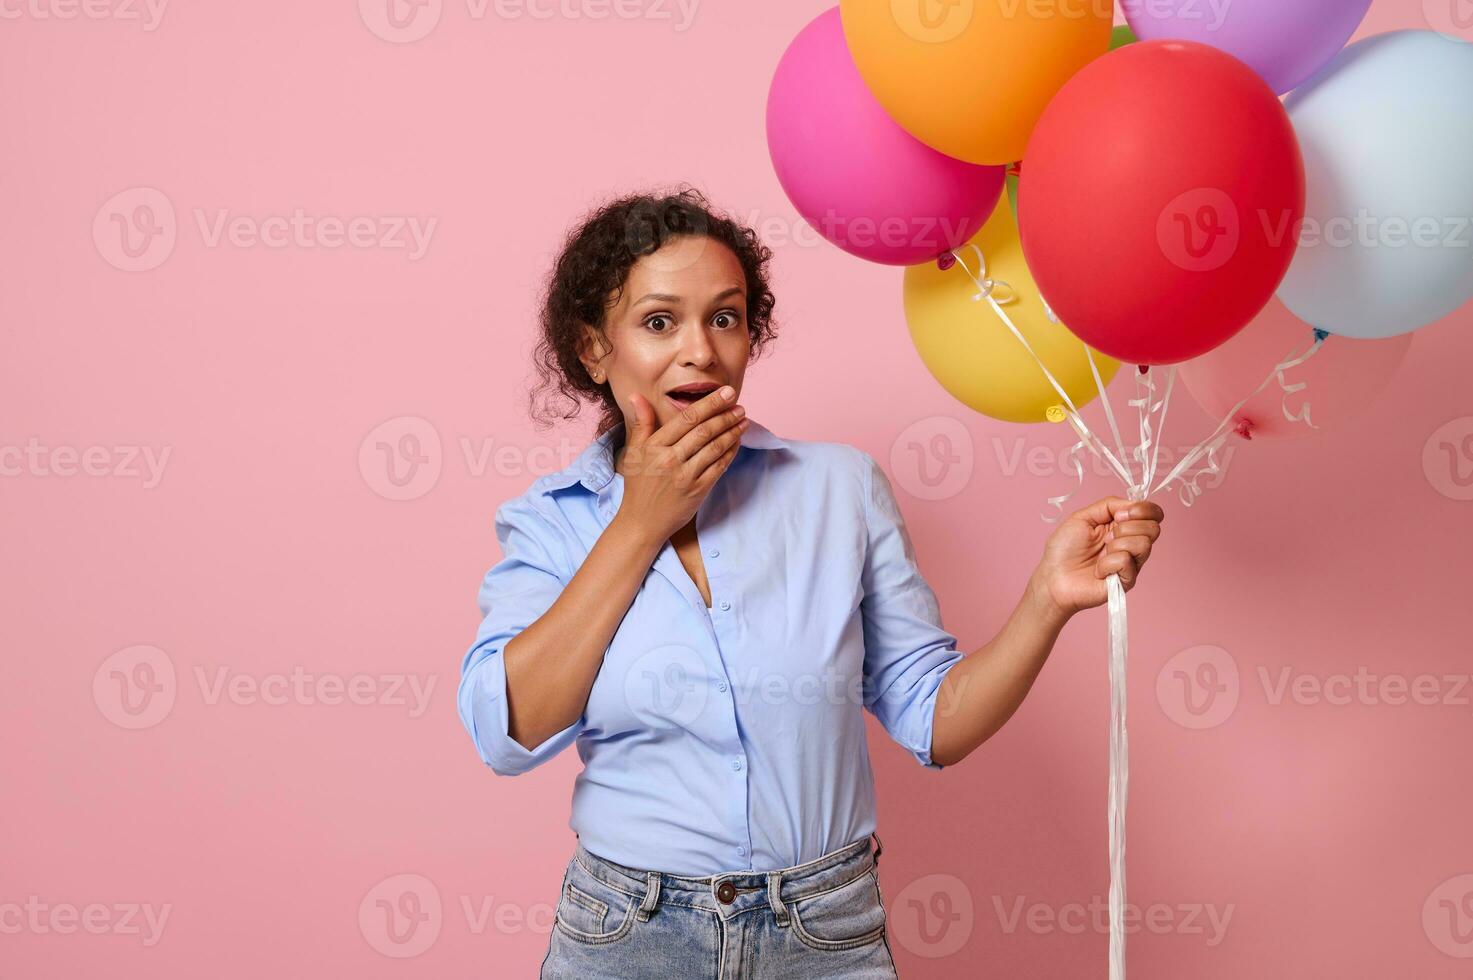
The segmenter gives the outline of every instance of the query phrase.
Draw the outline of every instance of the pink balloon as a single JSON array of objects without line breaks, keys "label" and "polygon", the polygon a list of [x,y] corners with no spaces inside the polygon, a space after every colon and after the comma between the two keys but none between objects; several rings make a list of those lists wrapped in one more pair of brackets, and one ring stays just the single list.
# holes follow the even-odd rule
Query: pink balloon
[{"label": "pink balloon", "polygon": [[975,165],[947,156],[917,140],[892,120],[866,87],[847,48],[838,6],[811,21],[790,44],[774,74],[768,98],[766,121],[768,145],[777,178],[798,211],[821,236],[846,251],[870,261],[893,265],[919,264],[966,243],[984,224],[1001,196],[1006,167]]},{"label": "pink balloon", "polygon": [[[1278,363],[1304,351],[1313,341],[1313,328],[1293,315],[1276,296],[1255,319],[1221,346],[1179,365],[1179,377],[1202,409],[1216,422],[1257,387]],[[1310,360],[1283,373],[1287,385],[1306,382],[1308,386],[1287,396],[1288,411],[1297,415],[1307,401],[1312,422],[1321,430],[1350,421],[1371,403],[1397,371],[1411,344],[1411,332],[1383,339],[1367,340],[1330,335]],[[1275,378],[1234,414],[1234,427],[1238,435],[1250,439],[1299,437],[1317,432],[1302,421],[1291,422],[1283,415],[1284,392]]]}]

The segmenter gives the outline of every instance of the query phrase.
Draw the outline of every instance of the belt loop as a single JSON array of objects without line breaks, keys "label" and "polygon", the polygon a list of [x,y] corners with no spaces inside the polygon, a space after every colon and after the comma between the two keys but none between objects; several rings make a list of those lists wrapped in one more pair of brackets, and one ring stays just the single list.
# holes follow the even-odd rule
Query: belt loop
[{"label": "belt loop", "polygon": [[781,899],[780,892],[782,877],[782,871],[774,871],[767,874],[768,895],[769,903],[775,917],[776,923],[779,927],[786,927],[789,922],[789,913]]},{"label": "belt loop", "polygon": [[635,916],[641,921],[648,921],[656,906],[660,894],[661,874],[657,872],[648,872],[646,875],[647,889],[642,902]]},{"label": "belt loop", "polygon": [[877,866],[882,850],[882,844],[879,836],[876,832],[872,834],[875,841],[875,847],[873,859]]}]

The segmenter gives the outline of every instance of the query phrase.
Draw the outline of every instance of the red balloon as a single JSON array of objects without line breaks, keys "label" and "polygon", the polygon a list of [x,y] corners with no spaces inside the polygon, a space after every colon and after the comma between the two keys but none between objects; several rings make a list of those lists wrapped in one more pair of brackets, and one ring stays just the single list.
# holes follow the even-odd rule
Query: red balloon
[{"label": "red balloon", "polygon": [[1292,124],[1277,96],[1248,65],[1213,47],[1189,41],[1159,40],[1124,46],[1089,63],[1056,94],[1033,131],[1022,167],[1018,195],[1021,244],[1041,293],[1059,320],[1090,346],[1120,360],[1141,364],[1171,364],[1189,359],[1221,345],[1252,320],[1272,298],[1294,255],[1305,202],[1304,166]]}]

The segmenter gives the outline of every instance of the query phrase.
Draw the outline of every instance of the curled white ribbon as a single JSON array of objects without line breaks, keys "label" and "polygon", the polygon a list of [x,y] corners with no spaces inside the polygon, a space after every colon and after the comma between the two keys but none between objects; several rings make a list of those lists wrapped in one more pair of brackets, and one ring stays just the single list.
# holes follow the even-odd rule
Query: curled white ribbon
[{"label": "curled white ribbon", "polygon": [[1042,519],[1047,523],[1057,523],[1064,515],[1064,503],[1083,486],[1083,468],[1078,458],[1079,451],[1085,448],[1087,441],[1084,437],[1072,445],[1065,455],[1066,464],[1073,467],[1076,477],[1076,485],[1067,492],[1061,495],[1048,497],[1046,502],[1058,511],[1053,515],[1042,514]]},{"label": "curled white ribbon", "polygon": [[[1151,454],[1151,459],[1143,486],[1150,487],[1154,479],[1158,464],[1161,444],[1159,433],[1164,431],[1164,425],[1177,371],[1176,366],[1172,365],[1168,371],[1166,391],[1161,401],[1157,403],[1160,413],[1157,440]],[[1150,380],[1149,369],[1146,373],[1148,383],[1154,391],[1154,385]],[[1149,430],[1149,414],[1146,423],[1147,430]]]},{"label": "curled white ribbon", "polygon": [[[1191,506],[1192,500],[1202,492],[1196,482],[1203,477],[1220,472],[1215,453],[1227,439],[1227,432],[1237,412],[1271,381],[1277,378],[1286,399],[1289,394],[1303,389],[1308,383],[1300,382],[1292,386],[1285,384],[1284,372],[1305,362],[1317,352],[1328,336],[1324,331],[1316,329],[1312,345],[1298,355],[1291,351],[1289,356],[1274,367],[1267,377],[1251,392],[1230,409],[1209,436],[1196,446],[1170,471],[1166,477],[1152,488],[1153,493],[1180,479],[1183,485],[1178,494],[1186,506]],[[1290,421],[1304,420],[1309,425],[1309,404],[1306,400],[1299,416],[1291,415],[1285,403],[1281,405],[1285,415]],[[1208,458],[1202,470],[1188,477],[1184,473],[1204,455]]]},{"label": "curled white ribbon", "polygon": [[[1134,482],[1129,472],[1089,428],[1080,415],[1072,400],[995,298],[991,295],[994,281],[982,279],[974,272],[955,251],[950,253],[979,289],[973,300],[987,299],[995,313],[1035,361],[1051,385],[1060,396],[1065,406],[1066,414],[1081,436],[1094,451],[1107,461],[1128,485]],[[976,253],[980,271],[985,275],[985,257],[978,246],[969,243],[966,247]]]},{"label": "curled white ribbon", "polygon": [[[1275,373],[1283,394],[1281,398],[1281,409],[1285,418],[1290,422],[1302,421],[1312,429],[1320,428],[1312,422],[1310,417],[1311,407],[1308,398],[1303,402],[1299,414],[1290,413],[1287,402],[1289,395],[1307,387],[1307,382],[1301,381],[1292,385],[1286,384],[1282,369],[1276,368]],[[1299,363],[1305,361],[1317,351],[1319,346],[1329,335],[1326,331],[1315,327],[1314,332],[1316,343],[1304,356]]]},{"label": "curled white ribbon", "polygon": [[1100,400],[1110,428],[1114,436],[1117,449],[1127,469],[1128,476],[1127,485],[1133,485],[1137,482],[1134,475],[1134,471],[1129,469],[1129,463],[1130,457],[1127,453],[1109,400],[1104,395],[1104,383],[1090,349],[1087,345],[1083,345],[1093,377],[1101,396]]}]

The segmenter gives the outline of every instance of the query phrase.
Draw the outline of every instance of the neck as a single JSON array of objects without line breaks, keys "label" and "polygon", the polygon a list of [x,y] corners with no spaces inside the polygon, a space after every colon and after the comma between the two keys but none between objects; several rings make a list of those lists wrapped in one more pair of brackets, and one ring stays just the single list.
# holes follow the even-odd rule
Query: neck
[{"label": "neck", "polygon": [[618,473],[624,450],[624,439],[622,434],[615,439],[611,447],[612,451],[611,457],[614,470]]}]

